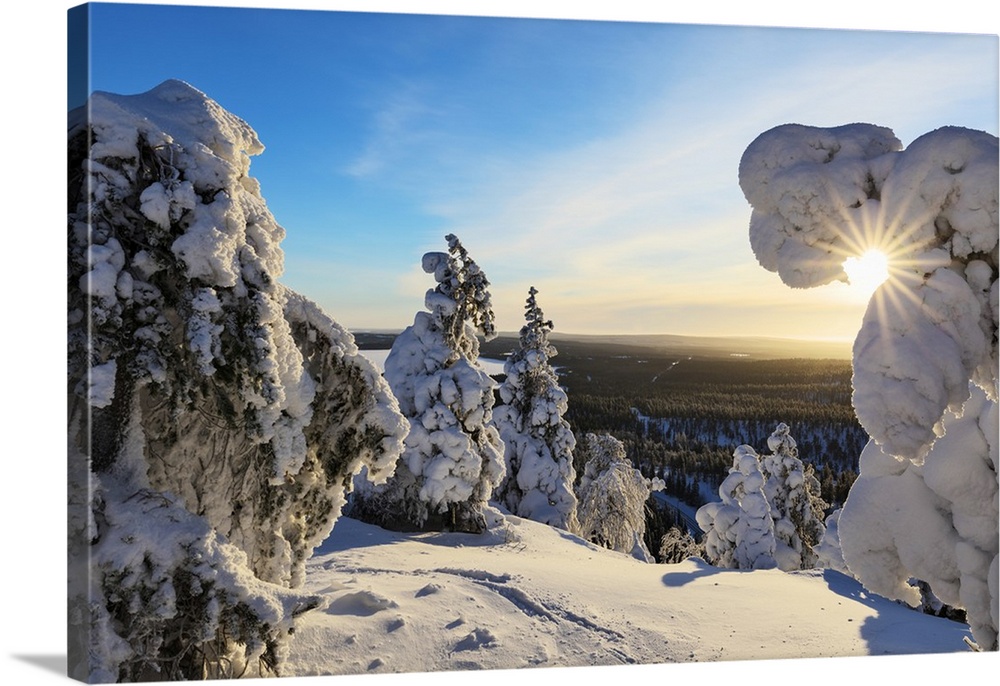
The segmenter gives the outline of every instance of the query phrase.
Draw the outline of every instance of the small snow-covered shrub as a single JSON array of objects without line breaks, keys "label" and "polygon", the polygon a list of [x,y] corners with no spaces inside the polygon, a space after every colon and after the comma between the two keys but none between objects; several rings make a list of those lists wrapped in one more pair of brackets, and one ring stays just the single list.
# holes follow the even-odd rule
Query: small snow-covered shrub
[{"label": "small snow-covered shrub", "polygon": [[786,571],[797,569],[809,569],[818,565],[815,550],[825,532],[824,515],[826,504],[820,496],[821,486],[810,465],[806,465],[799,459],[797,446],[786,424],[780,423],[768,439],[769,454],[761,456],[761,468],[764,479],[764,493],[767,498],[773,520],[777,548],[775,554],[779,569]]},{"label": "small snow-covered shrub", "polygon": [[631,555],[646,562],[652,562],[652,557],[643,540],[646,526],[645,503],[654,491],[662,490],[665,485],[661,479],[648,479],[635,469],[625,453],[624,445],[612,436],[604,434],[586,434],[580,446],[585,461],[585,469],[578,487],[577,517],[581,536],[601,546]]},{"label": "small snow-covered shrub", "polygon": [[849,576],[853,576],[844,561],[839,538],[839,519],[842,509],[837,509],[826,517],[824,534],[819,543],[814,549],[819,567],[831,569],[840,572]]},{"label": "small snow-covered shrub", "polygon": [[705,553],[704,545],[700,544],[686,531],[673,526],[661,538],[658,558],[661,563],[669,564],[682,562],[690,557],[703,557]]},{"label": "small snow-covered shrub", "polygon": [[773,521],[767,498],[764,492],[764,477],[760,469],[759,457],[751,446],[743,445],[735,449],[733,463],[728,475],[719,488],[720,500],[704,504],[696,513],[696,522],[705,533],[703,541],[707,561],[716,566],[739,569],[769,569],[778,566],[775,558],[776,544]]}]

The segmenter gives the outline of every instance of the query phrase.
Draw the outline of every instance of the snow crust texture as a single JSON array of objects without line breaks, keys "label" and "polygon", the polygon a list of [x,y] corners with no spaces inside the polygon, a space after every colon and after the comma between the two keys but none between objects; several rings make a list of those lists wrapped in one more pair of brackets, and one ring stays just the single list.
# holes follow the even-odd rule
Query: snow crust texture
[{"label": "snow crust texture", "polygon": [[[230,644],[247,637],[229,633],[216,602],[245,618],[257,637],[245,645],[257,673],[278,672],[290,614],[255,602],[269,583],[286,590],[302,585],[306,559],[332,529],[354,475],[364,470],[372,479],[387,479],[401,450],[406,425],[385,380],[357,350],[352,337],[312,303],[281,285],[283,228],[276,223],[249,172],[249,156],[264,150],[250,126],[186,83],[169,80],[146,94],[127,96],[95,92],[86,107],[70,116],[69,337],[70,459],[91,467],[71,470],[79,493],[71,495],[71,571],[96,574],[91,588],[78,587],[77,650],[70,658],[83,679],[111,677],[117,664],[121,677],[155,676],[161,653],[170,652],[199,601],[211,610],[197,635],[182,637],[193,646],[170,678],[194,678],[230,659]],[[238,583],[221,574],[214,601],[187,582],[192,604],[185,607],[156,599],[176,592],[180,576],[209,579],[200,558],[222,555]],[[134,498],[188,514],[159,517],[160,538],[129,533]],[[149,560],[169,560],[154,567],[105,564],[108,541],[128,539]],[[127,603],[114,592],[117,570],[147,570],[142,582],[153,593],[137,592]],[[135,634],[126,627],[151,616],[163,621]],[[88,502],[89,483],[101,483]]]},{"label": "snow crust texture", "polygon": [[854,124],[829,129],[787,124],[762,133],[746,150],[740,164],[740,185],[753,208],[750,221],[750,243],[760,263],[794,287],[807,287],[845,278],[842,261],[874,248],[887,255],[891,276],[873,295],[853,347],[853,402],[858,419],[874,440],[861,456],[861,475],[839,518],[839,537],[847,567],[874,591],[914,603],[917,592],[909,579],[927,582],[937,597],[966,609],[978,644],[987,649],[997,649],[997,459],[996,455],[998,380],[998,138],[987,133],[955,127],[937,128],[904,147],[888,129],[868,124]]},{"label": "snow crust texture", "polygon": [[[337,674],[375,674],[548,667],[673,663],[915,653],[967,652],[965,624],[926,615],[866,592],[856,580],[832,570],[745,572],[714,567],[695,557],[676,564],[648,564],[532,520],[508,515],[504,527],[481,534],[446,532],[397,533],[343,517],[309,564],[305,590],[327,600],[326,610],[303,614],[290,648],[289,673],[298,676]],[[533,682],[545,676],[520,672]],[[425,681],[435,677],[422,674],[413,680]]]}]

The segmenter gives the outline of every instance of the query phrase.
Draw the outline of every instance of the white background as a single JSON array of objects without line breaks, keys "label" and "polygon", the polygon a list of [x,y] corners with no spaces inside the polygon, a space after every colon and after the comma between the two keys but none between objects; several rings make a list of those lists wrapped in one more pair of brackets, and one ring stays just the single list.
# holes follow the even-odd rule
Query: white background
[{"label": "white background", "polygon": [[[79,3],[37,0],[29,3],[4,3],[0,22],[3,77],[0,93],[3,117],[0,126],[4,253],[2,330],[4,374],[0,375],[0,414],[5,447],[0,453],[4,515],[1,529],[0,631],[3,635],[0,668],[3,684],[65,683],[65,643],[65,405],[63,400],[65,352],[65,215],[66,9]],[[904,3],[878,3],[871,0],[842,0],[828,4],[764,0],[755,3],[705,0],[677,5],[639,0],[573,3],[572,8],[550,0],[387,1],[300,0],[292,2],[226,1],[180,3],[162,0],[157,4],[197,4],[590,19],[974,33],[998,34],[997,10],[981,0],[952,0],[898,9]],[[281,682],[333,686],[429,683],[442,684],[505,684],[514,679],[526,684],[543,684],[553,679],[658,680],[667,683],[731,681],[754,683],[792,677],[828,685],[865,676],[863,683],[886,679],[913,684],[954,682],[1000,673],[997,653],[985,656],[917,656],[689,665],[545,669],[505,672],[318,677]],[[133,36],[123,52],[130,59],[141,59],[142,49],[170,49],[153,26],[148,36]]]}]

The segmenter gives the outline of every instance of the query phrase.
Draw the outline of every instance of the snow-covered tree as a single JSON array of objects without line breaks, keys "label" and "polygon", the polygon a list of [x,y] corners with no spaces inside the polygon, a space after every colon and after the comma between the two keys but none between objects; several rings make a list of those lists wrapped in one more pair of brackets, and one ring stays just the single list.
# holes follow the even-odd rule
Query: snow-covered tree
[{"label": "snow-covered tree", "polygon": [[776,545],[773,521],[764,488],[764,477],[760,468],[759,456],[750,445],[741,445],[734,452],[733,467],[718,489],[721,500],[707,503],[696,511],[696,521],[704,533],[703,541],[707,561],[716,566],[739,569],[769,569],[778,566],[775,559]]},{"label": "snow-covered tree", "polygon": [[364,468],[371,479],[387,479],[401,451],[406,424],[384,379],[358,351],[351,336],[306,299],[281,286],[283,230],[270,213],[249,170],[249,156],[264,150],[250,126],[186,83],[169,80],[146,94],[130,96],[94,93],[86,107],[72,114],[69,131],[68,338],[71,673],[84,680],[184,679],[278,672],[294,614],[316,601],[293,590],[303,582],[305,560],[332,529],[354,475]]},{"label": "snow-covered tree", "polygon": [[673,526],[662,536],[658,555],[660,562],[668,564],[681,562],[690,557],[701,557],[705,555],[704,546],[695,541],[689,532]]},{"label": "snow-covered tree", "polygon": [[585,468],[578,486],[578,503],[577,514],[581,536],[604,547],[631,555],[646,562],[652,562],[652,557],[644,542],[646,524],[645,503],[653,492],[664,489],[665,483],[658,478],[648,479],[635,469],[626,455],[624,445],[611,435],[587,433],[579,446],[585,461]]},{"label": "snow-covered tree", "polygon": [[493,314],[486,276],[454,235],[448,235],[449,253],[434,252],[423,255],[423,271],[434,275],[437,286],[426,293],[425,304],[428,311],[417,312],[413,324],[397,337],[385,362],[385,376],[410,424],[403,452],[392,479],[384,486],[360,492],[352,516],[393,528],[414,527],[479,532],[487,528],[487,502],[504,475],[503,444],[491,421],[496,383],[479,364],[479,334],[488,339],[495,337]]},{"label": "snow-covered tree", "polygon": [[944,603],[965,609],[976,641],[984,649],[998,649],[998,280],[998,139],[986,132],[944,126],[920,137],[905,148],[889,129],[864,123],[826,129],[787,124],[761,134],[745,151],[739,169],[740,185],[751,206],[750,241],[759,262],[794,287],[809,287],[845,278],[843,260],[874,248],[888,256],[891,276],[872,296],[853,348],[853,404],[859,420],[873,439],[860,456],[860,473],[839,516],[839,538],[848,568],[872,591],[918,605],[920,595],[909,579],[924,580]]},{"label": "snow-covered tree", "polygon": [[764,479],[764,492],[768,502],[773,520],[776,545],[775,558],[780,569],[787,571],[814,568],[818,561],[814,550],[824,534],[824,511],[827,505],[820,496],[820,484],[811,466],[804,465],[798,456],[798,449],[787,425],[781,422],[768,439],[769,454],[761,457],[761,468]]},{"label": "snow-covered tree", "polygon": [[844,561],[839,538],[839,519],[842,509],[839,508],[826,517],[824,534],[819,543],[814,549],[817,556],[817,566],[834,570],[849,576],[853,576]]},{"label": "snow-covered tree", "polygon": [[531,286],[525,307],[526,324],[520,329],[519,348],[510,355],[504,365],[505,378],[499,389],[501,404],[494,412],[493,419],[504,443],[506,475],[494,496],[514,514],[573,532],[577,530],[576,510],[577,502],[573,487],[576,476],[573,464],[573,451],[577,440],[564,416],[569,397],[559,385],[558,377],[549,360],[558,353],[547,337],[554,326],[545,317],[536,300],[537,290]]},{"label": "snow-covered tree", "polygon": [[874,440],[865,447],[859,462],[860,472],[839,517],[839,536],[845,562],[855,576],[874,592],[904,601],[915,607],[924,606],[924,594],[914,580],[924,581],[940,601],[954,608],[964,608],[976,642],[985,649],[991,649],[990,639],[997,634],[997,557],[995,551],[997,547],[997,406],[976,388],[961,417],[946,416],[943,425],[944,433],[920,464],[887,453]]}]

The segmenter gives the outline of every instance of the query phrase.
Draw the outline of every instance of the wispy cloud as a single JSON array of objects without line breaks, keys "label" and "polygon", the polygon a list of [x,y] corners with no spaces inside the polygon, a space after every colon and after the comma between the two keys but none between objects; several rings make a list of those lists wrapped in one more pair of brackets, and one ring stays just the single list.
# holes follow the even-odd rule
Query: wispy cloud
[{"label": "wispy cloud", "polygon": [[430,104],[424,87],[414,82],[394,88],[370,119],[370,129],[366,134],[363,150],[344,170],[348,175],[355,177],[367,177],[402,164],[408,154],[415,148],[428,145],[435,136],[427,121],[435,112],[435,108]]}]

